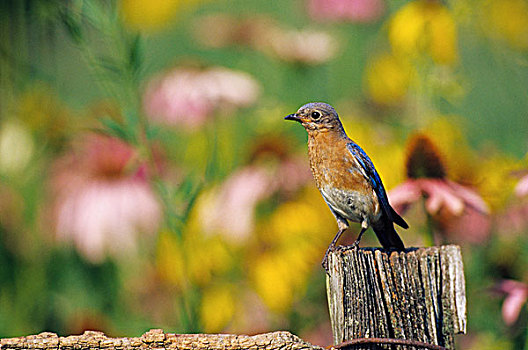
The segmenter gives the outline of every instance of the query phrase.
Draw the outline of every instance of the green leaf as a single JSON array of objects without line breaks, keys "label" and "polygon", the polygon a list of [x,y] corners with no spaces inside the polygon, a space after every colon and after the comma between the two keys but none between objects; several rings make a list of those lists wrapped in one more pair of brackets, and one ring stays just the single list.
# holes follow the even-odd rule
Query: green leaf
[{"label": "green leaf", "polygon": [[129,53],[129,67],[132,74],[136,79],[141,69],[143,56],[142,54],[141,41],[141,36],[137,33],[132,39],[130,44]]},{"label": "green leaf", "polygon": [[196,200],[201,193],[204,187],[202,182],[201,182],[197,184],[197,185],[190,194],[187,198],[188,198],[187,206],[185,208],[182,214],[184,224],[185,223],[186,223],[190,215],[191,210],[193,209],[196,202]]},{"label": "green leaf", "polygon": [[140,122],[139,117],[137,111],[133,110],[128,110],[123,113],[125,121],[125,128],[127,132],[127,134],[131,136],[132,137],[131,141],[137,141],[137,137],[139,133],[139,129]]},{"label": "green leaf", "polygon": [[67,33],[75,44],[80,44],[83,40],[84,34],[79,20],[75,18],[72,14],[70,10],[66,9],[60,13],[59,17]]},{"label": "green leaf", "polygon": [[[187,202],[181,213],[180,218],[184,225],[187,221],[191,211],[195,203],[197,198],[202,191],[204,186],[203,181],[196,181],[197,177],[192,174],[190,174],[185,177],[183,181],[178,188],[177,193],[180,202]],[[178,201],[178,197],[174,199]]]},{"label": "green leaf", "polygon": [[146,137],[150,140],[158,139],[160,136],[162,132],[162,130],[160,127],[149,125],[147,123],[146,133]]},{"label": "green leaf", "polygon": [[130,138],[125,129],[121,124],[112,119],[108,117],[106,118],[102,118],[101,121],[104,127],[103,131],[110,135],[117,137],[125,141],[130,141]]},{"label": "green leaf", "polygon": [[102,68],[108,73],[110,73],[116,77],[121,79],[124,72],[124,69],[122,68],[122,64],[115,59],[111,57],[105,56],[101,56],[97,58],[97,64]]}]

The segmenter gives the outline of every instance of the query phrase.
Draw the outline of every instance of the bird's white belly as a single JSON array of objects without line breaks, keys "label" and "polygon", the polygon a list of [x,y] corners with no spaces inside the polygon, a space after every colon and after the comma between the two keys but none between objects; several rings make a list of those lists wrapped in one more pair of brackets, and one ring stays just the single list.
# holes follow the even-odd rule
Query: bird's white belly
[{"label": "bird's white belly", "polygon": [[330,187],[326,187],[319,189],[325,201],[331,209],[341,216],[353,222],[363,222],[366,218],[367,222],[371,222],[375,218],[371,217],[377,210],[373,210],[374,206],[371,197],[368,196],[356,191],[347,191]]}]

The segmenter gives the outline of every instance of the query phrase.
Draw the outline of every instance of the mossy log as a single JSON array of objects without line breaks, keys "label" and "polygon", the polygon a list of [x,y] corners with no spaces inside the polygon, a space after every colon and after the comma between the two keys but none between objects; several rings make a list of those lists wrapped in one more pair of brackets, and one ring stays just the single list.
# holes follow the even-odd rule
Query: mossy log
[{"label": "mossy log", "polygon": [[113,349],[125,350],[170,349],[193,350],[207,349],[237,350],[241,349],[264,350],[323,350],[323,348],[309,344],[291,333],[283,331],[261,334],[252,336],[224,334],[179,334],[165,333],[160,329],[153,329],[140,337],[130,338],[112,338],[105,336],[103,332],[87,331],[81,335],[76,335],[61,337],[54,333],[45,332],[40,334],[23,337],[0,339],[0,350],[10,349],[15,350],[23,349],[56,350]]},{"label": "mossy log", "polygon": [[[396,338],[442,346],[449,349],[454,349],[454,335],[466,332],[466,310],[465,283],[461,253],[458,246],[448,245],[439,247],[423,248],[411,248],[403,252],[388,253],[380,249],[369,248],[353,249],[345,247],[339,247],[329,255],[329,275],[327,275],[327,291],[334,344],[361,338]],[[365,345],[359,343],[348,348],[357,349],[417,349],[421,347],[406,345]]]}]

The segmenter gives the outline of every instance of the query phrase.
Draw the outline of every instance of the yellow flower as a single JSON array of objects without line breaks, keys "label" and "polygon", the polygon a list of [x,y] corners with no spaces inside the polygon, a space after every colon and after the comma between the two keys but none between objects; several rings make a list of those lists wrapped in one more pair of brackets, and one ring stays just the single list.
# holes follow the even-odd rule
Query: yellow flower
[{"label": "yellow flower", "polygon": [[133,29],[144,31],[151,31],[160,29],[168,24],[181,6],[194,1],[190,0],[152,0],[148,1],[140,0],[121,0],[120,5],[121,12],[126,24]]},{"label": "yellow flower", "polygon": [[430,20],[429,25],[430,34],[429,53],[434,61],[441,64],[453,64],[457,59],[457,30],[455,21],[450,11],[439,3]]},{"label": "yellow flower", "polygon": [[403,6],[394,16],[389,23],[389,40],[395,52],[416,55],[417,51],[424,45],[422,37],[426,23],[426,19],[423,13],[423,3],[419,1],[412,1]]},{"label": "yellow flower", "polygon": [[451,13],[440,1],[420,0],[416,0],[408,3],[401,8],[394,16],[391,20],[389,26],[389,40],[394,51],[397,55],[409,57],[413,58],[422,53],[428,54],[436,63],[443,64],[453,64],[457,59],[457,30],[455,21]]},{"label": "yellow flower", "polygon": [[228,270],[232,263],[233,258],[229,251],[226,243],[219,236],[207,237],[203,237],[199,232],[195,231],[193,233],[187,232],[186,235],[190,242],[184,246],[189,257],[189,269],[192,280],[199,285],[206,285],[212,279],[213,275],[222,273]]},{"label": "yellow flower", "polygon": [[[269,221],[269,230],[265,231],[267,236],[265,239],[276,244],[286,245],[293,244],[299,240],[312,239],[309,237],[316,237],[328,227],[327,223],[329,218],[327,214],[328,209],[325,207],[322,199],[313,198],[311,201],[301,200],[284,203],[276,209]],[[317,197],[320,194],[316,193]]]},{"label": "yellow flower", "polygon": [[278,312],[285,312],[290,308],[293,300],[295,286],[291,282],[291,278],[296,272],[281,255],[275,254],[266,254],[258,257],[252,272],[252,280],[256,291],[271,311]]},{"label": "yellow flower", "polygon": [[285,203],[279,206],[273,213],[259,228],[258,233],[268,250],[263,253],[252,256],[252,262],[250,266],[250,275],[253,287],[264,303],[272,312],[283,313],[289,310],[296,298],[301,297],[313,268],[318,264],[326,247],[336,230],[334,219],[314,185],[302,193],[297,200]]},{"label": "yellow flower", "polygon": [[0,172],[7,174],[15,174],[23,171],[30,161],[33,155],[34,149],[34,143],[30,133],[25,127],[16,122],[8,121],[3,123],[0,128]]},{"label": "yellow flower", "polygon": [[158,270],[161,277],[163,279],[174,285],[182,287],[186,282],[186,270],[184,258],[182,253],[182,249],[177,239],[173,233],[166,231],[160,233],[158,242],[157,263]]},{"label": "yellow flower", "polygon": [[373,101],[379,104],[386,105],[395,105],[402,102],[406,95],[409,84],[411,73],[411,68],[406,62],[397,58],[390,54],[384,54],[373,59],[367,68],[366,73],[366,88]]},{"label": "yellow flower", "polygon": [[475,171],[478,177],[477,184],[479,191],[486,202],[491,206],[492,210],[496,210],[502,208],[508,203],[511,198],[512,193],[518,179],[512,176],[512,173],[520,168],[520,162],[506,155],[497,154],[479,162]]},{"label": "yellow flower", "polygon": [[216,333],[222,331],[225,327],[233,318],[235,311],[235,298],[232,289],[229,285],[221,285],[219,286],[215,286],[205,289],[203,293],[200,309],[200,316],[205,333]]},{"label": "yellow flower", "polygon": [[210,282],[214,274],[225,272],[231,266],[232,258],[228,251],[227,246],[219,237],[205,237],[198,231],[191,229],[186,230],[181,240],[172,232],[167,231],[160,234],[158,249],[158,257],[157,264],[160,275],[163,279],[183,290],[187,288],[190,284],[201,285],[205,285]]},{"label": "yellow flower", "polygon": [[502,38],[512,46],[517,48],[524,49],[528,49],[528,3],[524,0],[492,0],[486,2],[484,7],[483,26],[484,30],[488,31],[491,36]]},{"label": "yellow flower", "polygon": [[[273,250],[256,257],[250,273],[252,284],[256,292],[271,311],[278,313],[284,313],[289,311],[295,300],[301,298],[307,285],[309,277],[317,260],[317,265],[328,242],[323,245],[301,240],[287,246],[277,247]],[[319,236],[323,236],[320,231]]]}]

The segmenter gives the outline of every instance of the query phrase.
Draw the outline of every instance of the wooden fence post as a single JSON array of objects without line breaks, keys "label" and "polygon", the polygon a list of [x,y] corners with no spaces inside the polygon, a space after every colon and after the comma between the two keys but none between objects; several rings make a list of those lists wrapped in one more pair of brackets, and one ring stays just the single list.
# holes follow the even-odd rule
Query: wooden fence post
[{"label": "wooden fence post", "polygon": [[[345,247],[339,247],[329,255],[329,275],[327,275],[327,292],[334,344],[337,344],[359,338],[397,338],[437,345],[454,350],[454,335],[466,332],[466,311],[465,282],[460,247],[453,245],[446,246],[425,248],[411,248],[403,252],[393,252],[389,254],[380,249],[370,248],[353,249]],[[358,342],[348,348],[356,349],[419,349],[419,346],[367,344]]]}]

